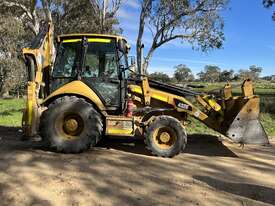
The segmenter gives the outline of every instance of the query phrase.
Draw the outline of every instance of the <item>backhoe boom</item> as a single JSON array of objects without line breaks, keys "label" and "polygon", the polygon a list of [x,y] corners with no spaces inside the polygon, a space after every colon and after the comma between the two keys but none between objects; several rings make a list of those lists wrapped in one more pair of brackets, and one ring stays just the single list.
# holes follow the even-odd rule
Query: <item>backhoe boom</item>
[{"label": "backhoe boom", "polygon": [[[53,63],[55,52],[53,38],[53,26],[51,22],[44,24],[41,30],[34,40],[29,48],[24,48],[23,51],[28,73],[27,94],[26,108],[23,115],[22,124],[23,129],[25,136],[34,136],[37,134],[39,123],[39,119],[41,111],[38,101],[39,95],[46,96],[49,91],[47,91],[48,86],[48,82],[43,82],[43,75],[48,76],[50,75],[51,70]],[[42,87],[46,87],[42,91]]]}]

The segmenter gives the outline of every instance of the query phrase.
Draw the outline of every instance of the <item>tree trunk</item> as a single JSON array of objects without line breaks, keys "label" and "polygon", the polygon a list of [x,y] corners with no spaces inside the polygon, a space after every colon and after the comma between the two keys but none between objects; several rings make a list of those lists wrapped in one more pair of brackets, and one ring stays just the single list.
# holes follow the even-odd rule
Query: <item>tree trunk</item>
[{"label": "tree trunk", "polygon": [[143,48],[142,42],[142,38],[144,33],[145,19],[147,15],[148,10],[152,3],[152,0],[144,0],[142,5],[142,9],[140,14],[139,31],[136,44],[136,49],[137,61],[137,65],[138,73],[143,74],[144,74],[143,71],[145,69],[142,69],[142,62],[143,58],[142,53],[142,46]]},{"label": "tree trunk", "polygon": [[42,0],[42,4],[45,15],[46,22],[47,21],[52,22],[52,17],[50,9],[50,6],[47,0]]},{"label": "tree trunk", "polygon": [[136,50],[137,60],[137,69],[139,74],[142,74],[141,67],[142,69],[142,56],[141,58],[142,54],[142,50],[141,52],[142,49],[141,46],[142,48],[141,44],[141,40],[138,39],[137,42]]},{"label": "tree trunk", "polygon": [[148,70],[149,63],[153,55],[153,53],[155,50],[154,46],[152,45],[148,53],[147,54],[147,55],[144,61],[142,66],[143,72],[143,74],[146,74],[147,72],[147,68]]},{"label": "tree trunk", "polygon": [[144,22],[142,25],[142,21],[140,24],[139,33],[137,40],[136,47],[137,62],[137,66],[138,72],[139,74],[143,74],[142,67],[142,61],[143,55],[142,57],[143,53],[142,55],[143,52],[142,51],[143,47],[142,42],[142,38],[144,30]]}]

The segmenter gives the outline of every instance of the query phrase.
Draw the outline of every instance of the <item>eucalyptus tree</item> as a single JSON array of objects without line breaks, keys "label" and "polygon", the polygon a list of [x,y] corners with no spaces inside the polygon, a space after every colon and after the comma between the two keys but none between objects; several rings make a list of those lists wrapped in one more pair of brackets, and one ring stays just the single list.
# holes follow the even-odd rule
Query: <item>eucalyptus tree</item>
[{"label": "eucalyptus tree", "polygon": [[175,67],[174,78],[179,82],[189,82],[194,80],[195,79],[190,68],[183,64],[181,64],[176,66]]},{"label": "eucalyptus tree", "polygon": [[22,82],[24,78],[24,73],[23,64],[20,60],[19,54],[20,50],[21,44],[24,38],[24,29],[22,23],[16,18],[11,15],[13,14],[4,14],[6,15],[1,14],[0,17],[0,96],[6,94],[18,84],[18,82]]},{"label": "eucalyptus tree", "polygon": [[41,4],[39,4],[37,0],[0,0],[0,9],[1,13],[11,13],[23,23],[24,27],[34,35],[37,35],[40,29],[41,22],[46,21],[52,21],[55,26],[55,34],[68,33],[80,33],[84,32],[97,33],[118,33],[121,31],[118,27],[119,21],[118,23],[117,13],[121,5],[121,0],[40,0]]},{"label": "eucalyptus tree", "polygon": [[[137,62],[138,68],[141,72],[141,68],[146,70],[155,50],[167,43],[173,40],[178,39],[183,42],[185,41],[191,44],[194,49],[199,49],[203,51],[207,51],[210,49],[221,48],[224,40],[224,35],[223,31],[224,25],[221,15],[221,11],[227,7],[227,0],[143,0],[141,4],[141,10],[139,20],[139,30],[136,44]],[[152,37],[152,41],[150,45],[145,45],[148,49],[143,62],[141,57],[142,53],[142,42],[146,26],[151,31]]]}]

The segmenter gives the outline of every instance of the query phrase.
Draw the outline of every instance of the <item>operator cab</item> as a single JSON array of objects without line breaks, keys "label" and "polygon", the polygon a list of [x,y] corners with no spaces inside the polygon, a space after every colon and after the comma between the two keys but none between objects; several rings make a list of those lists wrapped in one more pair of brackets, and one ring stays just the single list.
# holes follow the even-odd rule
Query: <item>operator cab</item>
[{"label": "operator cab", "polygon": [[74,35],[63,35],[58,37],[58,46],[56,60],[53,69],[50,91],[51,93],[65,84],[75,80],[79,80],[83,82],[95,92],[101,100],[109,112],[116,114],[122,112],[124,108],[125,98],[127,90],[127,81],[126,83],[127,76],[128,60],[127,56],[129,47],[125,39],[119,36],[86,34],[78,34]]}]

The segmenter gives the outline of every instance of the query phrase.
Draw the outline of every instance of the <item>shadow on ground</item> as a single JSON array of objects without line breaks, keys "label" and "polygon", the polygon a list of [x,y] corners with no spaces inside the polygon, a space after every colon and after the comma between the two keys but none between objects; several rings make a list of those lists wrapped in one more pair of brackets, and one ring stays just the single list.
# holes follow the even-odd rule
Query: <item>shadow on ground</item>
[{"label": "shadow on ground", "polygon": [[205,183],[210,186],[218,190],[224,191],[228,193],[241,196],[270,204],[274,204],[275,202],[275,189],[259,185],[242,183],[236,182],[230,182],[222,180],[221,180],[207,176],[193,176],[193,178]]},{"label": "shadow on ground", "polygon": [[247,147],[243,151],[235,145],[220,142],[217,137],[206,135],[191,135],[188,139],[188,143],[185,153],[172,158],[160,158],[151,156],[145,147],[143,141],[137,140],[130,141],[116,140],[105,141],[88,151],[80,154],[63,154],[45,151],[41,142],[20,141],[19,128],[0,127],[0,193],[1,205],[108,205],[179,205],[265,205],[270,204],[275,206],[274,193],[275,183],[274,178],[275,168],[274,159],[275,153],[273,148],[261,148]]},{"label": "shadow on ground", "polygon": [[[188,142],[186,147],[184,151],[184,153],[186,153],[198,155],[210,156],[233,157],[237,157],[237,155],[229,149],[222,143],[217,136],[197,134],[193,134],[188,136]],[[133,140],[117,139],[109,139],[102,141],[98,146],[98,147],[102,147],[110,149],[120,150],[126,152],[143,155],[152,156],[150,152],[146,149],[146,146],[143,140],[139,140],[137,139]]]},{"label": "shadow on ground", "polygon": [[[222,143],[217,136],[197,134],[193,134],[188,136],[188,142],[184,152],[185,153],[208,156],[234,157],[238,156],[229,149]],[[101,141],[101,142],[96,146],[100,148],[113,149],[130,153],[144,155],[148,156],[152,156],[150,152],[146,148],[144,141],[139,139],[129,139],[121,138],[112,139],[108,138]],[[43,142],[35,141],[23,141],[19,143],[18,142],[21,138],[22,133],[19,132],[20,128],[14,127],[6,127],[0,126],[0,137],[3,135],[2,140],[6,141],[10,141],[11,145],[8,145],[14,149],[29,149],[27,148],[47,150],[48,149],[43,147]]]}]

